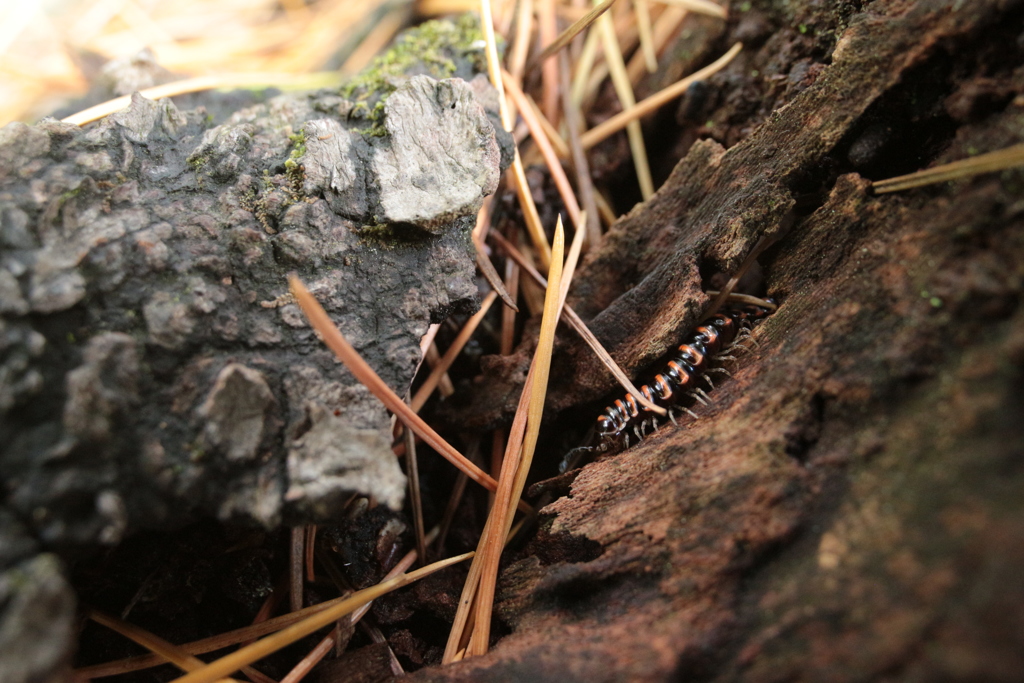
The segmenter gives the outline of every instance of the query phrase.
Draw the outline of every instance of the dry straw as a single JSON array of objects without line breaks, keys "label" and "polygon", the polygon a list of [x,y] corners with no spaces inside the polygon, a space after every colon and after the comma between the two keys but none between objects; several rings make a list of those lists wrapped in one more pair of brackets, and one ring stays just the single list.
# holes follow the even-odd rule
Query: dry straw
[{"label": "dry straw", "polygon": [[1000,150],[945,164],[913,173],[876,182],[872,184],[873,191],[878,194],[900,191],[942,182],[950,181],[985,173],[995,172],[1024,165],[1024,143]]},{"label": "dry straw", "polygon": [[475,554],[471,552],[437,562],[407,574],[400,575],[371,587],[354,593],[335,604],[297,623],[238,650],[182,677],[175,679],[175,683],[212,683],[250,663],[257,661],[279,650],[351,613],[363,605],[399,588],[403,587],[439,570],[470,558]]}]

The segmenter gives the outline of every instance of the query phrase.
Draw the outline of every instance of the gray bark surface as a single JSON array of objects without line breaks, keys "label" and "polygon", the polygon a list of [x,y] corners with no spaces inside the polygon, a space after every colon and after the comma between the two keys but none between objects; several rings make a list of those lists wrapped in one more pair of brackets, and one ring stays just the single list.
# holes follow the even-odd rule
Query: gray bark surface
[{"label": "gray bark surface", "polygon": [[[169,101],[152,102],[136,94],[129,108],[81,129],[49,119],[32,126],[14,123],[0,130],[0,534],[0,638],[4,681],[48,681],[69,658],[74,596],[49,550],[69,558],[114,544],[142,529],[175,529],[201,516],[267,528],[332,519],[356,493],[399,510],[407,483],[390,445],[390,416],[321,344],[288,293],[286,275],[297,272],[363,357],[399,395],[406,392],[420,361],[419,341],[430,323],[477,307],[476,257],[469,235],[483,198],[495,191],[511,140],[473,96],[486,84],[426,76],[422,64],[415,75],[390,74],[385,91],[286,95],[237,111],[219,126],[201,109],[182,111]],[[442,75],[474,77],[475,55],[437,50]]]}]

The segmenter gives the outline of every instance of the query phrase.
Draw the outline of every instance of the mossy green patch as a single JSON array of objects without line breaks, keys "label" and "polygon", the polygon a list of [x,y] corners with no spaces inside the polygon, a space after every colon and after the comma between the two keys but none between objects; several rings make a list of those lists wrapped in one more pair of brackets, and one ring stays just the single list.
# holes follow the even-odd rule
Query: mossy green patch
[{"label": "mossy green patch", "polygon": [[392,249],[396,246],[397,240],[391,225],[382,221],[374,214],[371,223],[366,224],[353,228],[353,232],[366,244],[379,248],[388,249]]},{"label": "mossy green patch", "polygon": [[[288,207],[305,199],[303,192],[303,184],[305,177],[304,166],[298,161],[305,153],[305,133],[290,136],[295,146],[285,164],[285,174],[272,174],[269,169],[265,169],[259,181],[259,190],[251,186],[239,195],[239,206],[254,215],[267,234],[276,234],[275,223]],[[277,197],[273,198],[272,193],[277,193]]]},{"label": "mossy green patch", "polygon": [[62,204],[76,197],[81,193],[83,189],[81,183],[75,187],[65,191],[59,195],[58,201]]},{"label": "mossy green patch", "polygon": [[292,149],[290,153],[290,159],[296,160],[302,157],[306,152],[306,135],[304,130],[300,130],[299,132],[289,135],[289,139],[292,144]]},{"label": "mossy green patch", "polygon": [[436,20],[427,22],[400,35],[390,49],[380,56],[364,71],[341,88],[340,95],[356,103],[349,116],[367,119],[371,126],[360,131],[365,135],[382,136],[387,134],[384,128],[384,103],[403,77],[422,74],[441,79],[455,76],[460,64],[470,63],[474,72],[484,72],[486,68],[486,56],[483,49],[484,39],[477,17],[471,14],[464,14],[456,20]]},{"label": "mossy green patch", "polygon": [[257,194],[256,189],[250,188],[239,198],[239,205],[245,210],[253,213],[257,220],[261,225],[267,234],[272,234],[277,233],[271,222],[271,217],[265,196],[265,193],[272,189],[270,182],[269,173],[265,171],[263,181],[263,194]]},{"label": "mossy green patch", "polygon": [[306,133],[301,129],[299,132],[289,136],[292,146],[289,157],[284,163],[287,180],[286,191],[291,202],[297,202],[302,200],[302,187],[305,176],[303,167],[299,160],[306,154]]},{"label": "mossy green patch", "polygon": [[191,168],[194,174],[198,188],[203,190],[204,178],[204,168],[207,166],[208,158],[201,154],[194,154],[189,156],[186,160],[187,165]]}]

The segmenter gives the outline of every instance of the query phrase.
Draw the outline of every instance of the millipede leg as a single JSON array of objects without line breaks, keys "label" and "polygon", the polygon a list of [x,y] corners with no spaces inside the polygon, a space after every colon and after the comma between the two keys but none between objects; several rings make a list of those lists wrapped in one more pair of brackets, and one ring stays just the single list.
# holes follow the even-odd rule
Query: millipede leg
[{"label": "millipede leg", "polygon": [[668,416],[672,423],[677,426],[678,424],[675,417],[673,409],[669,409],[668,412]]},{"label": "millipede leg", "polygon": [[717,367],[715,368],[710,368],[705,371],[705,373],[717,372],[723,374],[728,377],[732,376],[728,370],[724,368]]},{"label": "millipede leg", "polygon": [[699,419],[699,415],[695,413],[688,408],[683,408],[683,410],[689,414],[694,420]]},{"label": "millipede leg", "polygon": [[629,437],[628,433],[626,433],[624,434],[625,442],[625,448],[629,449]]},{"label": "millipede leg", "polygon": [[[686,395],[693,398],[705,406],[709,405],[708,401],[699,394],[706,396],[706,393],[699,389],[695,389],[694,391],[686,392]],[[700,394],[696,393],[700,391]]]},{"label": "millipede leg", "polygon": [[568,452],[564,457],[559,465],[559,471],[563,473],[572,469],[575,469],[586,453],[593,451],[602,452],[607,449],[607,444],[602,443],[600,447],[579,447]]},{"label": "millipede leg", "polygon": [[714,385],[709,375],[707,370],[701,375],[701,377],[709,386],[710,390],[714,390]]},{"label": "millipede leg", "polygon": [[709,405],[709,402],[712,400],[710,396],[700,388],[696,388],[695,387],[694,392],[698,393],[703,396],[706,400],[705,405]]}]

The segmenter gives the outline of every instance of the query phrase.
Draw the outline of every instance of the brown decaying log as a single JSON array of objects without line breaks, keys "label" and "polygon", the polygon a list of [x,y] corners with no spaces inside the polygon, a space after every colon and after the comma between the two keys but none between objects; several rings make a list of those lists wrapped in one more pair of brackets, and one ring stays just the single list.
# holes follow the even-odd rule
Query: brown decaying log
[{"label": "brown decaying log", "polygon": [[[712,112],[708,130],[732,145],[731,114],[753,131],[728,149],[713,141],[695,143],[655,197],[619,221],[583,266],[569,300],[621,364],[638,374],[691,329],[705,307],[714,272],[730,273],[765,234],[783,237],[761,260],[767,293],[780,298],[780,309],[754,332],[758,347],[742,356],[699,420],[664,428],[638,446],[584,467],[565,495],[544,509],[541,533],[503,574],[497,611],[511,630],[487,656],[412,675],[419,681],[718,680],[1014,679],[1024,666],[1024,466],[1021,386],[1024,379],[1024,240],[1017,170],[897,195],[872,196],[867,177],[877,179],[1021,142],[1024,108],[1017,71],[1023,59],[1015,42],[1022,3],[881,2],[820,11],[796,2],[791,26],[756,9],[733,25],[725,40],[756,38],[725,79],[711,81],[723,110]],[[553,365],[551,412],[604,396],[612,381],[568,332]],[[491,377],[474,401],[483,423],[508,410],[524,359],[515,357],[491,363]],[[818,44],[833,45],[821,24],[837,28],[834,49],[800,62]],[[886,141],[876,130],[884,123],[907,126]]]}]

